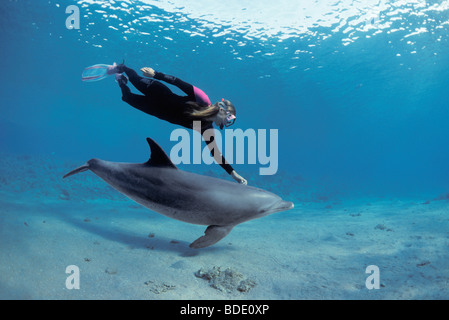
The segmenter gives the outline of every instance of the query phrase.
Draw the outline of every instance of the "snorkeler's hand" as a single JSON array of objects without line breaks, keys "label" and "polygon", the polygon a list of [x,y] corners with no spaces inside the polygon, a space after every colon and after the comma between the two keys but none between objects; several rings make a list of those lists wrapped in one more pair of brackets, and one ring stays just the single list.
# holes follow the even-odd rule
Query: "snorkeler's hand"
[{"label": "snorkeler's hand", "polygon": [[151,68],[147,67],[145,67],[140,70],[142,71],[144,76],[151,78],[153,78],[155,75],[155,70]]},{"label": "snorkeler's hand", "polygon": [[242,177],[234,170],[231,174],[231,175],[233,178],[234,179],[239,183],[245,185],[247,185],[247,180]]}]

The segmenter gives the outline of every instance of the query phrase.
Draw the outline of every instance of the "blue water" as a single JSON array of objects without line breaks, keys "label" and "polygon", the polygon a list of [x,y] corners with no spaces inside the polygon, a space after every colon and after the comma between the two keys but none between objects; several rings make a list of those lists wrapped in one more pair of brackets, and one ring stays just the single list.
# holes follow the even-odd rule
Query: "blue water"
[{"label": "blue water", "polygon": [[[150,155],[144,138],[152,137],[168,152],[175,143],[169,139],[171,132],[178,127],[135,110],[122,101],[120,90],[112,77],[96,83],[83,83],[80,76],[84,68],[94,64],[126,61],[127,65],[136,69],[146,66],[180,78],[204,90],[214,102],[224,98],[231,100],[237,108],[237,121],[232,129],[279,129],[279,170],[275,176],[259,176],[259,164],[237,164],[233,167],[247,179],[249,184],[268,189],[300,206],[302,201],[352,201],[371,199],[406,199],[415,203],[444,198],[449,191],[449,81],[449,11],[447,1],[295,1],[291,0],[247,2],[243,1],[162,1],[146,0],[108,1],[93,0],[57,1],[6,0],[0,3],[1,70],[0,139],[3,190],[8,193],[8,201],[25,203],[27,194],[38,203],[50,198],[67,200],[61,190],[70,190],[72,199],[94,198],[124,199],[95,179],[72,181],[76,186],[62,185],[61,175],[93,157],[115,161],[142,162]],[[218,165],[181,165],[182,169],[230,179]],[[66,29],[66,7],[77,4],[81,13],[80,30]],[[39,297],[32,294],[23,296],[18,292],[14,297]],[[82,182],[94,184],[83,191]],[[293,298],[297,296],[279,294],[280,298]]]}]

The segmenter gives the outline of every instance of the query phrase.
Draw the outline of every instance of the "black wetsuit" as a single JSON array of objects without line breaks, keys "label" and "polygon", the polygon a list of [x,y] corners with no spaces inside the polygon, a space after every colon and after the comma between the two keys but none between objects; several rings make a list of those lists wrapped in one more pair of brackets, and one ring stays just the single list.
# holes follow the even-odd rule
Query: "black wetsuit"
[{"label": "black wetsuit", "polygon": [[[126,102],[135,108],[143,112],[174,124],[180,125],[186,128],[193,129],[193,120],[188,118],[185,114],[186,102],[198,102],[198,91],[209,100],[202,91],[195,87],[175,77],[156,72],[154,78],[144,78],[139,76],[133,69],[123,66],[123,71],[128,77],[130,81],[143,95],[134,94],[127,85],[119,82],[122,92],[122,100]],[[206,143],[210,150],[213,157],[228,174],[232,173],[233,169],[220,152],[215,142],[214,135]],[[187,94],[187,96],[180,96],[174,93],[164,84],[156,80],[162,80],[177,87]],[[203,136],[204,132],[209,129],[213,129],[213,122],[201,120],[201,135]]]}]

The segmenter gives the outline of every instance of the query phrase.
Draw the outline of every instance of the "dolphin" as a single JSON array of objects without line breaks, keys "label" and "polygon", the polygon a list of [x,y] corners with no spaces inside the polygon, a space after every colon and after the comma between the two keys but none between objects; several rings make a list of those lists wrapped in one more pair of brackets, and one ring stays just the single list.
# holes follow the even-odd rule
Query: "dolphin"
[{"label": "dolphin", "polygon": [[136,202],[154,211],[171,218],[193,224],[208,226],[203,236],[191,243],[189,247],[197,249],[211,246],[225,237],[237,225],[247,221],[263,217],[273,213],[289,210],[295,206],[292,202],[284,201],[278,196],[272,193],[261,189],[207,176],[196,174],[178,169],[158,144],[151,139],[146,138],[151,150],[151,158],[144,164],[130,163],[118,163],[95,159],[91,159],[84,165],[66,174],[63,178],[85,171],[90,170],[115,189]]}]

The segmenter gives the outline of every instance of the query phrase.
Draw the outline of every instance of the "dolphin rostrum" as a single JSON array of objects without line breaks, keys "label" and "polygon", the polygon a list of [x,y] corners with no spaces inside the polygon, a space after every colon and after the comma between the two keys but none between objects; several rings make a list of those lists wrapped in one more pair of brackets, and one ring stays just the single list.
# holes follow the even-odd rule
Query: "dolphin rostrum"
[{"label": "dolphin rostrum", "polygon": [[63,178],[85,171],[90,170],[114,188],[136,202],[165,216],[188,223],[208,226],[204,235],[192,243],[189,247],[196,248],[202,248],[210,246],[216,243],[226,236],[238,224],[274,213],[288,210],[294,207],[292,202],[283,201],[279,196],[264,190],[232,182],[179,170],[156,142],[151,139],[147,138],[151,151],[151,157],[148,162],[142,164],[118,163],[95,159],[90,160],[84,165],[66,174]]}]

